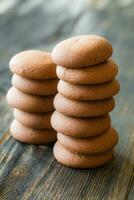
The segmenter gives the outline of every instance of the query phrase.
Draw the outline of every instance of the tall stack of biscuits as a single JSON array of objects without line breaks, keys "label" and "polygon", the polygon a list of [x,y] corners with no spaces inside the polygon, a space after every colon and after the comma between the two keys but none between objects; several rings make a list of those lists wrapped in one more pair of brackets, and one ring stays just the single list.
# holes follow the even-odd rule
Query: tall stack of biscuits
[{"label": "tall stack of biscuits", "polygon": [[54,109],[53,104],[54,95],[56,94],[57,90],[56,65],[52,61],[50,53],[34,50],[28,50],[17,54],[12,58],[9,64],[11,72],[14,73],[12,80],[12,86],[9,90],[7,94],[7,101],[10,106],[14,108],[14,115],[15,119],[12,123],[10,129],[12,136],[16,139],[20,141],[25,143],[36,144],[44,144],[56,141],[56,132],[52,129],[50,121],[51,115]]},{"label": "tall stack of biscuits", "polygon": [[119,91],[119,84],[115,77],[118,71],[117,64],[110,58],[112,54],[112,46],[107,40],[102,37],[91,35],[85,35],[68,39],[61,42],[53,49],[52,56],[53,61],[57,64],[57,75],[60,80],[57,87],[58,93],[54,100],[54,105],[56,110],[52,116],[51,121],[53,127],[58,133],[57,137],[58,139],[54,147],[54,156],[62,164],[72,167],[87,168],[92,167],[96,167],[104,164],[111,160],[113,155],[113,149],[118,141],[118,136],[116,130],[111,125],[111,120],[109,114],[109,112],[113,110],[115,103],[113,96]]}]

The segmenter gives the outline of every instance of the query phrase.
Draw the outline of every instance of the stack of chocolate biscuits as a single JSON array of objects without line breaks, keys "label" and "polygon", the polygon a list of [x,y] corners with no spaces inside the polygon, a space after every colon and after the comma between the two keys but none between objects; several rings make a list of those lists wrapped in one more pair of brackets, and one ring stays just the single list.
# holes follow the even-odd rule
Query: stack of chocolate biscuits
[{"label": "stack of chocolate biscuits", "polygon": [[14,74],[12,78],[12,86],[9,90],[7,94],[7,101],[10,106],[14,108],[14,115],[15,119],[12,123],[10,129],[12,136],[16,139],[20,141],[25,143],[38,144],[43,144],[53,142],[56,140],[56,132],[52,129],[50,121],[51,115],[54,109],[53,104],[54,95],[56,94],[57,90],[56,65],[52,61],[50,53],[39,51],[33,50],[30,50],[19,53],[12,58],[10,62],[10,70]]},{"label": "stack of chocolate biscuits", "polygon": [[60,80],[58,84],[58,93],[54,100],[54,105],[56,110],[52,116],[51,121],[53,127],[58,133],[58,140],[54,147],[54,157],[61,163],[68,166],[84,168],[95,167],[105,164],[112,159],[114,147],[118,141],[118,136],[116,130],[111,125],[111,121],[109,113],[115,107],[115,102],[113,97],[119,90],[119,84],[115,77],[118,71],[116,63],[110,58],[112,54],[112,46],[107,40],[101,37],[92,35],[87,35],[83,36],[80,36],[68,39],[59,43],[53,50],[52,55],[53,60],[57,65],[57,75]]}]

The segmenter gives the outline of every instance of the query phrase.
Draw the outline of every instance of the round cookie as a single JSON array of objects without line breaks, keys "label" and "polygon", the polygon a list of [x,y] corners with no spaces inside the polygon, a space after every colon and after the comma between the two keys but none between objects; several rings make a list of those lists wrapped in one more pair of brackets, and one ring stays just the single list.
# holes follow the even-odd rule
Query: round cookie
[{"label": "round cookie", "polygon": [[52,127],[50,121],[52,113],[30,113],[22,111],[23,110],[14,109],[14,112],[13,112],[15,119],[25,126],[29,127],[33,129],[51,129]]},{"label": "round cookie", "polygon": [[69,69],[62,66],[57,66],[56,72],[59,79],[75,84],[82,84],[80,85],[87,84],[98,84],[107,82],[111,80],[115,77],[118,72],[118,68],[115,62],[111,59],[109,59],[109,60],[97,65],[82,68],[78,69]]},{"label": "round cookie", "polygon": [[29,128],[25,126],[24,126],[16,120],[15,120],[11,123],[10,130],[11,134],[15,139],[25,143],[34,144],[44,144],[51,143],[55,141],[56,141],[56,132],[53,130],[46,129],[42,130],[37,130]]},{"label": "round cookie", "polygon": [[78,100],[88,101],[95,100],[99,100],[108,98],[113,96],[118,93],[120,87],[118,81],[115,79],[114,79],[111,81],[106,83],[93,85],[76,85],[60,80],[57,87],[58,92],[63,95],[71,99]]},{"label": "round cookie", "polygon": [[68,136],[83,138],[94,136],[101,134],[106,131],[109,127],[111,123],[110,116],[108,115],[106,115],[98,117],[86,118],[70,117],[62,114],[56,111],[52,114],[51,121],[52,126],[56,131],[64,134]]},{"label": "round cookie", "polygon": [[56,94],[57,90],[57,87],[58,79],[42,80],[37,80],[27,79],[18,75],[14,74],[12,78],[12,85],[19,90],[23,92],[28,94],[39,95],[43,95],[47,96],[48,95],[52,95]]},{"label": "round cookie", "polygon": [[57,141],[54,146],[53,153],[54,151],[54,155],[56,159],[56,160],[64,165],[71,167],[78,168],[90,168],[97,167],[103,165],[112,159],[113,155],[113,150],[111,150],[107,152],[101,154],[93,155],[89,155],[79,154],[73,153],[64,148],[61,144]]},{"label": "round cookie", "polygon": [[32,79],[47,79],[56,78],[56,66],[53,62],[51,56],[51,54],[46,52],[35,50],[26,50],[28,51],[24,51],[17,54],[11,58],[9,65],[11,72],[27,78]]},{"label": "round cookie", "polygon": [[11,107],[26,111],[27,112],[33,112],[37,113],[44,112],[50,112],[54,110],[53,103],[54,96],[49,96],[45,97],[32,95],[26,94],[18,90],[14,87],[11,87],[8,91],[6,98],[8,103]]},{"label": "round cookie", "polygon": [[64,95],[57,94],[54,99],[54,106],[56,110],[64,114],[69,116],[80,117],[92,117],[104,115],[112,111],[115,106],[115,101],[113,97],[106,99],[102,100],[88,101],[78,101],[72,100],[63,96]]},{"label": "round cookie", "polygon": [[101,135],[89,138],[76,138],[69,136],[63,135],[65,134],[59,133],[57,134],[57,138],[60,143],[65,148],[74,153],[89,154],[87,155],[100,154],[106,152],[113,148],[117,143],[118,141],[118,137],[117,133],[115,129],[111,127],[111,128],[102,134]]},{"label": "round cookie", "polygon": [[80,35],[82,36],[78,36],[71,38],[67,39],[63,41],[62,41],[56,45],[52,52],[52,58],[54,62],[58,65],[67,67],[68,68],[78,68],[82,67],[95,65],[103,62],[107,60],[112,54],[112,47],[110,43],[104,38],[99,36],[93,35]]}]

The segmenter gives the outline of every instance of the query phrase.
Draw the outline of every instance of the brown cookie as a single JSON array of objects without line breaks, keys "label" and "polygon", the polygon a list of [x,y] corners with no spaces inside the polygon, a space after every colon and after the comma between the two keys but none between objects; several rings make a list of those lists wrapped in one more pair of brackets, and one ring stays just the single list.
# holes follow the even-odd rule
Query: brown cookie
[{"label": "brown cookie", "polygon": [[9,65],[11,72],[27,78],[32,79],[47,79],[56,78],[56,66],[53,62],[51,56],[51,54],[46,52],[35,50],[28,50],[19,53],[12,57],[12,58],[10,61]]},{"label": "brown cookie", "polygon": [[118,93],[120,87],[118,81],[115,79],[114,79],[111,81],[106,83],[93,85],[76,85],[60,80],[57,87],[58,92],[63,95],[71,99],[78,100],[88,101],[95,100],[99,100],[108,98],[113,96]]},{"label": "brown cookie", "polygon": [[47,129],[41,130],[37,130],[29,128],[25,126],[24,126],[16,120],[14,120],[11,125],[10,130],[11,134],[15,139],[25,143],[34,144],[44,144],[51,143],[55,141],[56,141],[56,132],[53,130]]},{"label": "brown cookie", "polygon": [[57,141],[54,146],[53,153],[54,151],[54,155],[56,159],[56,160],[64,165],[71,167],[78,168],[90,168],[97,167],[103,165],[112,159],[113,155],[113,150],[111,150],[107,152],[101,154],[93,155],[88,155],[73,153],[64,148],[61,144]]},{"label": "brown cookie", "polygon": [[23,110],[14,109],[14,113],[13,111],[15,119],[21,123],[25,126],[29,127],[33,129],[51,129],[52,127],[50,121],[52,113],[30,113],[22,111]]},{"label": "brown cookie", "polygon": [[95,84],[104,83],[109,81],[113,79],[116,75],[118,71],[118,68],[115,62],[111,59],[109,59],[109,60],[97,65],[82,68],[78,69],[69,69],[62,66],[57,66],[56,72],[59,79],[75,84],[82,84],[80,85],[87,84]]},{"label": "brown cookie", "polygon": [[27,79],[18,75],[14,74],[12,78],[12,85],[19,90],[25,93],[29,94],[38,95],[42,95],[46,96],[56,94],[57,90],[57,87],[58,79],[42,80],[37,80]]},{"label": "brown cookie", "polygon": [[54,106],[56,110],[64,114],[69,116],[80,117],[92,117],[104,115],[112,111],[115,106],[115,102],[113,97],[106,99],[102,100],[88,101],[78,101],[72,100],[63,96],[64,95],[57,94],[54,99]]},{"label": "brown cookie", "polygon": [[49,96],[45,97],[32,95],[28,94],[26,94],[18,90],[14,87],[12,87],[8,90],[7,97],[6,96],[7,100],[8,103],[11,107],[26,111],[27,112],[33,112],[37,113],[44,112],[50,112],[54,110],[53,104],[53,100],[54,96]]},{"label": "brown cookie", "polygon": [[112,47],[110,43],[104,38],[99,36],[93,35],[80,35],[82,36],[78,36],[71,38],[65,40],[56,45],[52,52],[52,58],[54,62],[58,65],[67,67],[68,68],[77,68],[94,65],[98,64],[107,60],[112,54]]},{"label": "brown cookie", "polygon": [[78,137],[82,138],[87,137],[95,136],[101,134],[108,129],[111,123],[110,116],[108,115],[106,115],[98,117],[86,118],[70,117],[62,114],[56,111],[55,111],[52,116],[51,121],[52,126],[56,131],[64,134],[69,136]]},{"label": "brown cookie", "polygon": [[117,133],[115,129],[111,127],[111,128],[102,134],[98,136],[87,138],[77,138],[69,136],[67,136],[61,133],[58,133],[57,138],[60,143],[65,148],[74,153],[89,154],[91,155],[96,154],[100,154],[108,151],[114,147],[117,143],[118,141],[118,137]]}]

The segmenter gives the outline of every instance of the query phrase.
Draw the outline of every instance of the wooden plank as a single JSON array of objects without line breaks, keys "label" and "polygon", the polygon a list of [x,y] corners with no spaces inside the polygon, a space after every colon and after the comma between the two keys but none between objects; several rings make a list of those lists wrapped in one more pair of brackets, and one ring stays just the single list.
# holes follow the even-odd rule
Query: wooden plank
[{"label": "wooden plank", "polygon": [[128,200],[133,200],[134,198],[134,180],[132,184],[130,187],[131,188],[129,193],[128,196]]},{"label": "wooden plank", "polygon": [[[29,1],[22,1],[18,0],[9,10],[4,12],[0,17],[0,100],[0,199],[5,200],[18,200],[22,199],[37,200],[51,199],[60,200],[66,199],[75,200],[117,200],[134,199],[134,107],[134,78],[133,80],[134,68],[133,66],[134,60],[133,22],[134,16],[133,12],[134,4],[128,1],[125,6],[122,1],[111,1],[101,3],[98,1],[87,1],[84,6],[84,1],[74,1],[73,5],[67,1],[63,1],[53,0],[53,4],[48,0],[44,3],[36,0],[36,7]],[[120,94],[116,98],[117,106],[112,115],[112,125],[117,128],[120,138],[119,143],[115,150],[115,157],[110,163],[101,168],[82,170],[65,167],[55,161],[52,151],[52,145],[28,145],[15,141],[10,135],[9,130],[9,125],[12,119],[12,110],[7,105],[5,99],[5,94],[10,85],[10,81],[11,75],[8,68],[8,62],[11,56],[16,52],[25,49],[33,48],[42,49],[51,49],[58,41],[71,35],[84,34],[87,33],[107,36],[113,44],[114,50],[114,57],[119,65],[119,78],[121,86]]]},{"label": "wooden plank", "polygon": [[[2,199],[10,199],[15,196],[22,197],[22,199],[44,199],[42,198],[51,199],[121,199],[126,199],[128,195],[134,176],[133,172],[134,168],[134,137],[133,130],[134,132],[133,103],[133,98],[128,99],[125,92],[121,90],[121,94],[116,99],[117,103],[119,103],[118,108],[112,113],[113,121],[113,125],[118,129],[120,137],[120,142],[116,150],[115,158],[112,162],[101,168],[96,169],[82,170],[67,168],[57,163],[54,159],[52,153],[52,146],[41,146],[27,145],[16,142],[13,138],[9,137],[3,145],[2,151],[0,156],[1,164],[0,195]],[[11,110],[7,108],[5,100],[1,102],[3,110],[2,114],[2,118],[5,119],[4,116],[11,116]],[[130,94],[133,86],[129,80],[124,86],[128,96]],[[133,94],[131,94],[132,98]]]},{"label": "wooden plank", "polygon": [[12,199],[12,197],[24,197],[21,199],[70,199],[125,199],[124,193],[126,195],[131,178],[132,178],[131,173],[133,171],[132,167],[129,162],[116,153],[113,161],[107,165],[101,168],[96,169],[84,170],[73,169],[62,166],[55,161],[54,160],[52,154],[52,147],[40,146],[32,146],[21,144],[17,142],[10,138],[8,141],[6,150],[4,148],[0,158],[3,163],[2,167],[2,171],[0,183],[1,199]]}]

